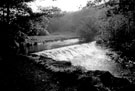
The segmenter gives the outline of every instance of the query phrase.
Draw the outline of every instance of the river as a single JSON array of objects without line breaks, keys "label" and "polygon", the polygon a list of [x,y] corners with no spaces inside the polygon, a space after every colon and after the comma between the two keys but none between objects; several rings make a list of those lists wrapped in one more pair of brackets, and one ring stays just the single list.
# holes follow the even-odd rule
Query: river
[{"label": "river", "polygon": [[[40,55],[43,56],[54,59],[54,60],[59,61],[69,61],[73,64],[71,65],[77,66],[81,66],[85,68],[87,70],[95,70],[108,71],[113,74],[113,75],[118,77],[119,76],[121,75],[121,70],[122,72],[121,66],[118,64],[108,56],[106,54],[111,51],[108,49],[103,48],[99,46],[97,46],[96,41],[94,41],[89,43],[75,44],[79,42],[80,41],[76,39],[73,39],[64,41],[59,41],[52,43],[45,48],[49,48],[48,49],[41,51],[32,53],[32,54],[40,56]],[[64,46],[67,45],[69,46]],[[61,47],[62,46],[64,47]]]}]

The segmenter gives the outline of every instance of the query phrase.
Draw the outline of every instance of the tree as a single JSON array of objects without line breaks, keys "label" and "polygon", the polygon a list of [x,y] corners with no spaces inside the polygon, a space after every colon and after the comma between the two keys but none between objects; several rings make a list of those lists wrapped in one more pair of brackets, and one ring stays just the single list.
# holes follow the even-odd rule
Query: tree
[{"label": "tree", "polygon": [[49,33],[47,29],[49,22],[50,24],[50,19],[57,17],[59,17],[63,15],[63,14],[59,8],[55,7],[39,7],[38,6],[39,12],[32,13],[30,16],[30,19],[28,23],[29,23],[30,27],[29,35],[48,35]]},{"label": "tree", "polygon": [[40,11],[42,12],[38,12],[36,13],[32,12],[31,8],[28,7],[27,3],[30,2],[35,1],[33,0],[1,0],[0,3],[0,23],[2,31],[1,29],[0,34],[0,40],[3,44],[1,48],[5,48],[16,49],[21,42],[25,42],[25,38],[29,38],[27,36],[27,34],[30,34],[31,29],[33,33],[33,30],[41,34],[47,32],[46,28],[47,28],[48,19],[52,17],[54,12],[59,12],[59,9],[55,8],[51,9],[44,9]]},{"label": "tree", "polygon": [[133,0],[109,0],[107,3],[107,4],[112,6],[113,5],[118,5],[119,9],[120,12],[123,13],[130,11],[134,11],[135,9],[135,1]]},{"label": "tree", "polygon": [[[106,45],[105,46],[110,48],[115,51],[119,51],[121,53],[122,57],[125,56],[129,58],[132,58],[132,61],[135,61],[135,31],[135,17],[134,19],[135,13],[135,2],[132,0],[109,0],[111,1],[107,4],[110,5],[110,3],[112,8],[114,9],[110,8],[109,7],[106,13],[106,17],[104,17],[102,21],[101,19],[98,21],[100,26],[101,35],[100,35],[103,42],[102,44]],[[112,12],[109,16],[108,17],[108,12]],[[113,13],[115,12],[117,12],[118,13]],[[115,4],[112,3],[116,2],[115,3]],[[113,10],[113,12],[111,11]],[[118,7],[115,7],[116,6]]]},{"label": "tree", "polygon": [[27,31],[28,33],[26,34],[31,35],[48,35],[49,33],[47,30],[48,25],[49,21],[48,17],[47,17],[44,15],[43,15],[39,17],[35,17],[34,19],[29,19],[29,23],[28,21],[29,25],[29,29],[30,28],[29,30],[31,31]]},{"label": "tree", "polygon": [[[15,31],[16,30],[17,30],[17,26],[13,23],[19,18],[17,17],[24,16],[25,16],[30,13],[31,9],[27,7],[29,6],[26,5],[26,2],[34,1],[32,0],[7,0],[9,1],[5,0],[1,0],[0,3],[0,23],[2,23],[2,24],[1,28],[5,30],[0,31],[3,32],[0,34],[4,35],[9,34]],[[12,31],[13,29],[14,31]]]},{"label": "tree", "polygon": [[38,7],[39,11],[43,14],[50,18],[60,16],[64,14],[62,13],[60,8],[52,6],[50,7]]},{"label": "tree", "polygon": [[26,2],[34,1],[32,0],[0,0],[0,26],[1,24],[0,29],[1,27],[0,36],[0,42],[2,42],[2,45],[0,45],[1,50],[1,54],[4,54],[5,52],[6,51],[2,49],[6,49],[10,51],[10,52],[14,50],[9,50],[12,49],[13,49],[18,46],[18,44],[15,40],[15,36],[16,36],[15,32],[19,31],[19,28],[16,26],[17,24],[12,23],[18,19],[18,16],[24,16],[28,14],[30,12],[28,12],[30,9],[29,10],[26,4]]},{"label": "tree", "polygon": [[105,0],[95,0],[91,1],[92,0],[88,1],[86,7],[92,7],[97,5],[102,4],[106,5],[107,1]]},{"label": "tree", "polygon": [[25,11],[24,12],[24,7],[26,7],[26,2],[34,1],[32,0],[1,0],[0,3],[0,11],[3,16],[3,21],[5,21],[9,24],[11,20],[11,18],[10,20],[11,16],[15,16],[13,15],[18,14],[22,12],[24,13]]}]

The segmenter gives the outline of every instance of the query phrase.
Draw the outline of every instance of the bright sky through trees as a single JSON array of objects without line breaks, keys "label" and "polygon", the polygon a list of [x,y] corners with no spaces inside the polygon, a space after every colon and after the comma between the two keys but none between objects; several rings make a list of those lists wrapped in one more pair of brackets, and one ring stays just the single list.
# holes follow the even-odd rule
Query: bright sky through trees
[{"label": "bright sky through trees", "polygon": [[90,1],[88,0],[58,0],[54,1],[50,0],[36,0],[36,1],[30,4],[33,10],[36,11],[37,10],[37,6],[47,7],[50,6],[55,6],[59,8],[63,11],[72,12],[70,11],[75,11],[79,10],[79,7],[83,7],[86,6],[87,1]]}]

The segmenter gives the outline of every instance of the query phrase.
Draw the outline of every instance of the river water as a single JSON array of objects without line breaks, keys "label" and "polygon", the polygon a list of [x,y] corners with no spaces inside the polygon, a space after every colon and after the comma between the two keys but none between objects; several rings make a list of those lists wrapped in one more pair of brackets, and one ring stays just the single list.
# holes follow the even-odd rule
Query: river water
[{"label": "river water", "polygon": [[[94,41],[90,43],[75,44],[74,43],[76,43],[79,41],[77,40],[69,40],[67,41],[62,43],[58,42],[56,44],[59,43],[58,45],[69,44],[73,44],[75,45],[73,45],[61,47],[51,48],[53,49],[49,48],[49,49],[38,52],[32,53],[35,55],[43,56],[54,59],[54,60],[59,61],[69,61],[73,64],[71,65],[77,66],[81,66],[85,68],[87,70],[95,70],[108,71],[114,75],[114,76],[118,76],[122,75],[119,73],[121,73],[121,69],[120,65],[116,63],[112,60],[111,59],[110,57],[106,55],[109,51],[110,53],[109,49],[106,49],[99,46],[97,46],[96,41]],[[55,43],[51,43],[53,44],[50,47],[56,46],[55,45]]]},{"label": "river water", "polygon": [[56,41],[52,41],[46,42],[38,43],[35,45],[28,47],[29,54],[30,53],[36,52],[39,51],[48,50],[56,48],[59,48],[64,46],[73,45],[78,43],[81,42],[78,38],[73,38],[75,39],[60,40]]}]

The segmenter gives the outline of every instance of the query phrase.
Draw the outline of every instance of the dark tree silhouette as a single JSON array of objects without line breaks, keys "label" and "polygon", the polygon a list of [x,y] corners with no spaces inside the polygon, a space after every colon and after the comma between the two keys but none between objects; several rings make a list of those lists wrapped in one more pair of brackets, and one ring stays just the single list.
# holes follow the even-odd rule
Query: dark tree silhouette
[{"label": "dark tree silhouette", "polygon": [[[15,39],[15,33],[20,30],[18,28],[13,22],[18,19],[18,16],[23,16],[29,13],[30,13],[30,8],[27,8],[29,7],[25,4],[28,2],[34,1],[32,0],[0,0],[0,26],[1,24],[0,29],[1,27],[0,36],[0,41],[2,44],[0,45],[1,53],[1,54],[5,55],[5,53],[7,54],[10,52],[5,52],[5,50],[11,51],[7,48],[13,49],[18,46],[18,44],[15,40],[14,37]],[[10,50],[12,51],[14,50]],[[12,46],[13,45],[15,46]]]}]

